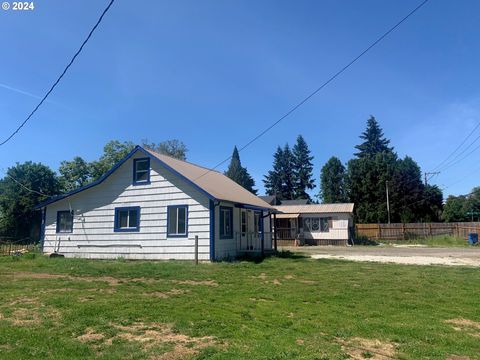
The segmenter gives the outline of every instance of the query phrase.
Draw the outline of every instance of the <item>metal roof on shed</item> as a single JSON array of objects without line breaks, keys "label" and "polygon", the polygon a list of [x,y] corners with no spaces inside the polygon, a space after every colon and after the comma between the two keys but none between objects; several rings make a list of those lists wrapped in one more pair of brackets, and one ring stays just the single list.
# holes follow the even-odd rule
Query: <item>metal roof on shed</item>
[{"label": "metal roof on shed", "polygon": [[335,204],[318,204],[296,205],[283,205],[275,206],[275,209],[282,213],[289,214],[314,213],[353,213],[354,205],[353,203],[339,203]]}]

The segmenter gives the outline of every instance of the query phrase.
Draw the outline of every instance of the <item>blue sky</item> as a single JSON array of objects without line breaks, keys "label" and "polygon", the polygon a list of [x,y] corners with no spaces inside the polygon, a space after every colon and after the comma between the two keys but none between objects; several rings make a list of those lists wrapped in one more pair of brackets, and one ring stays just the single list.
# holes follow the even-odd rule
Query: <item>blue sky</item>
[{"label": "blue sky", "polygon": [[[45,163],[56,170],[61,161],[79,155],[90,161],[99,157],[105,143],[112,139],[139,141],[145,137],[154,142],[175,138],[182,140],[189,147],[188,160],[206,166],[213,166],[231,154],[233,145],[241,146],[282,115],[417,5],[419,1],[352,0],[338,1],[117,1],[80,57],[46,103],[16,137],[0,149],[0,170],[27,160]],[[400,156],[411,155],[425,171],[430,171],[450,153],[480,120],[480,47],[480,2],[473,0],[458,1],[432,0],[372,51],[295,113],[241,154],[241,159],[263,191],[261,178],[270,169],[276,145],[294,142],[297,134],[303,134],[313,152],[317,185],[321,166],[334,154],[345,162],[350,159],[370,114],[375,115]],[[107,3],[99,0],[35,1],[35,10],[30,12],[0,11],[1,50],[0,63],[0,131],[2,139],[17,127],[51,85],[81,43]],[[449,187],[444,194],[468,193],[478,183],[480,150],[433,179],[433,183]]]}]

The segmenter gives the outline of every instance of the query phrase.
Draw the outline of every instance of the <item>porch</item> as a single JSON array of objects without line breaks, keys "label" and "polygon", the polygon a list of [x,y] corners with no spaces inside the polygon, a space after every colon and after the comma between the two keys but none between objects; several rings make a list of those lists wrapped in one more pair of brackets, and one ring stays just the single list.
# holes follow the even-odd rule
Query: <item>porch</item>
[{"label": "porch", "polygon": [[277,246],[296,246],[295,241],[300,238],[300,223],[299,214],[277,214],[274,217],[274,230],[276,233]]},{"label": "porch", "polygon": [[270,251],[272,249],[273,239],[273,234],[270,232],[235,232],[235,239],[237,246],[237,252],[242,253],[262,253],[266,251]]}]

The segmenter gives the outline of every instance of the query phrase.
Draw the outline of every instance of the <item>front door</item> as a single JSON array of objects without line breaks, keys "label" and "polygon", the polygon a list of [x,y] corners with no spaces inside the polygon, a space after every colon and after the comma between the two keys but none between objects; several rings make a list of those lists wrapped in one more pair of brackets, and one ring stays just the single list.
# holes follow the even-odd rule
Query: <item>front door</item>
[{"label": "front door", "polygon": [[244,209],[240,209],[240,248],[245,250],[249,250],[248,247],[248,210]]}]

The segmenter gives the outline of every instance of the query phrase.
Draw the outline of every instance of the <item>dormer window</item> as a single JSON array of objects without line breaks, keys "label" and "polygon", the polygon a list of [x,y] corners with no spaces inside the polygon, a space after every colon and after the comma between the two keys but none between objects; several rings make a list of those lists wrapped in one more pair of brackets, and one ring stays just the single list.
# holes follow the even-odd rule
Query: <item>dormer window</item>
[{"label": "dormer window", "polygon": [[138,159],[134,159],[134,163],[133,164],[134,168],[133,175],[133,184],[136,185],[149,184],[150,182],[150,158],[140,158]]}]

